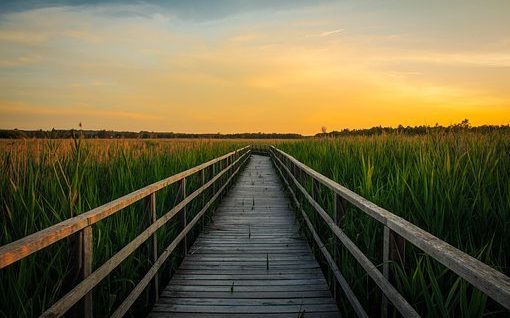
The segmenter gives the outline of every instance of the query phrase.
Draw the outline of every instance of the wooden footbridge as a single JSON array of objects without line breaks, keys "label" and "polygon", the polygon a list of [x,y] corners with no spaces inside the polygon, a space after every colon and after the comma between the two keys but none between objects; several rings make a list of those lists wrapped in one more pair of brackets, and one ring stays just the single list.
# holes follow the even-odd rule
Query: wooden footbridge
[{"label": "wooden footbridge", "polygon": [[[73,237],[77,238],[77,265],[81,278],[79,283],[43,313],[41,317],[61,317],[73,307],[75,316],[93,317],[92,289],[140,246],[149,242],[152,266],[111,317],[123,317],[145,289],[149,289],[153,297],[152,317],[339,317],[343,310],[337,306],[339,297],[345,297],[358,318],[368,316],[343,276],[336,245],[342,244],[352,255],[382,291],[381,316],[387,316],[390,305],[406,318],[420,316],[390,282],[390,262],[396,262],[403,242],[411,243],[486,294],[506,309],[510,311],[510,278],[399,217],[379,207],[313,170],[275,147],[256,148],[248,146],[148,186],[104,205],[6,245],[0,248],[0,270],[64,238]],[[92,269],[93,248],[92,225],[142,199],[146,201],[146,229],[134,239],[98,268]],[[371,262],[341,229],[341,221],[348,203],[380,222],[384,228],[381,269]],[[180,190],[177,195],[178,203],[158,219],[156,211],[156,192],[172,184],[177,184]],[[159,286],[158,272],[170,255],[180,248],[186,255],[166,287]],[[170,245],[158,254],[158,242],[155,234],[165,223],[179,219],[181,230]],[[326,230],[335,239],[331,250],[324,244],[307,208],[327,225]],[[328,191],[333,195],[335,204],[332,211],[326,211],[318,198],[320,189]],[[186,193],[186,179],[197,175],[201,178],[201,185],[191,193]],[[187,206],[200,198],[202,202],[200,209],[191,220],[187,214]],[[189,232],[200,224],[204,227],[194,243],[188,241]],[[307,242],[312,243],[322,260],[320,267]],[[212,222],[204,226],[203,220],[206,213],[213,214]],[[309,235],[310,241],[303,239],[304,230]],[[212,212],[215,202],[219,206]]]}]

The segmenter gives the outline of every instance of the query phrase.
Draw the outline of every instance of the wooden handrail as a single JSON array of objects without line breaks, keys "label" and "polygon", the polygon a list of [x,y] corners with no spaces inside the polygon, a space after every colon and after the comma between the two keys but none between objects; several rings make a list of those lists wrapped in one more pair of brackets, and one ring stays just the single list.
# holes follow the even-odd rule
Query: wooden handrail
[{"label": "wooden handrail", "polygon": [[306,191],[297,180],[288,166],[292,165],[296,170],[307,175],[317,182],[325,186],[338,195],[381,223],[390,230],[396,233],[426,253],[483,292],[510,311],[510,278],[486,264],[467,254],[398,216],[378,206],[307,166],[283,151],[272,146],[271,153],[276,163],[283,167],[298,188],[314,208],[324,219],[334,234],[345,244],[347,238],[343,232],[312,197]]},{"label": "wooden handrail", "polygon": [[[331,255],[322,241],[316,232],[307,215],[303,209],[301,204],[298,199],[294,191],[287,180],[281,169],[279,165],[275,165],[278,172],[282,178],[290,193],[292,197],[293,201],[296,206],[300,211],[317,245],[321,251],[333,273],[337,281],[344,292],[348,300],[352,305],[354,310],[358,317],[363,318],[367,318],[368,316],[361,304],[345,279],[341,273],[340,270]],[[277,157],[276,160],[280,160]]]},{"label": "wooden handrail", "polygon": [[[368,258],[355,244],[334,222],[332,218],[327,213],[314,199],[299,182],[296,178],[282,162],[279,158],[275,157],[278,163],[285,170],[292,180],[292,181],[309,202],[319,214],[332,231],[355,258],[358,262],[379,287],[381,290],[397,309],[404,317],[419,317],[418,313],[413,308],[395,288],[391,284]],[[357,307],[352,302],[353,308]]]},{"label": "wooden handrail", "polygon": [[[81,300],[82,307],[80,315],[86,317],[92,317],[92,289],[124,260],[151,237],[153,266],[117,310],[114,315],[120,316],[126,312],[143,290],[151,281],[155,282],[154,289],[156,300],[158,290],[157,279],[154,278],[158,270],[176,247],[186,236],[191,229],[201,218],[219,196],[230,183],[249,157],[251,146],[247,146],[150,185],[76,217],[67,220],[4,246],[0,247],[0,263],[5,267],[27,256],[77,232],[82,234],[84,244],[80,245],[86,269],[81,281],[70,291],[43,313],[40,317],[60,317]],[[123,208],[150,195],[148,204],[150,224],[146,229],[92,273],[90,266],[92,259],[92,235],[91,226],[100,220],[112,215]],[[155,232],[180,212],[184,210],[189,203],[214,184],[216,194],[206,203],[189,224],[185,224],[178,235],[158,258]],[[155,192],[178,181],[183,181],[183,186],[187,177],[201,171],[202,185],[188,196],[184,195],[178,204],[160,218],[156,220],[155,201]],[[206,183],[204,169],[212,170],[214,175]],[[216,191],[217,181],[225,175],[229,176]],[[222,164],[221,170],[215,174],[216,163]]]},{"label": "wooden handrail", "polygon": [[[241,168],[247,159],[246,157],[219,190],[210,199],[202,208],[193,219],[170,244],[152,266],[144,277],[128,296],[125,300],[117,309],[111,317],[113,318],[117,317],[119,318],[123,316],[138,297],[154,276],[165,261],[175,248],[183,239],[186,235],[202,217],[210,207],[217,199]],[[240,157],[237,161],[225,169],[229,169],[235,165],[241,158]]]},{"label": "wooden handrail", "polygon": [[18,261],[23,258],[73,234],[109,216],[161,189],[187,177],[200,171],[218,162],[249,148],[251,146],[247,146],[219,157],[179,173],[135,191],[103,205],[37,232],[15,241],[0,247],[0,269]]}]

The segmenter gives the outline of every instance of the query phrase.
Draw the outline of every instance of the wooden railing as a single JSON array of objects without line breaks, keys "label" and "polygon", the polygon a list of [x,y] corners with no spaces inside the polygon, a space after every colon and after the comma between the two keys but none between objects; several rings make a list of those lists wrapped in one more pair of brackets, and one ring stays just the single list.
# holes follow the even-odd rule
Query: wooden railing
[{"label": "wooden railing", "polygon": [[[271,147],[269,151],[277,169],[290,192],[294,202],[301,213],[316,243],[323,255],[336,280],[335,288],[341,288],[359,317],[367,317],[366,313],[345,279],[342,275],[335,261],[335,255],[331,255],[321,240],[298,198],[302,198],[315,210],[328,226],[331,231],[352,255],[374,281],[383,293],[382,310],[383,317],[386,313],[388,299],[403,317],[419,317],[418,313],[404,298],[389,281],[389,264],[396,253],[397,246],[395,238],[401,238],[411,243],[473,285],[510,311],[510,278],[480,261],[454,247],[398,216],[378,206],[321,174],[300,162],[293,157],[275,147]],[[384,226],[383,237],[383,267],[381,272],[341,229],[339,225],[340,221],[345,214],[344,202],[348,202],[379,222]],[[319,203],[317,198],[320,184],[334,193],[334,207],[332,218]],[[311,194],[306,190],[305,183],[311,181],[312,187]]]},{"label": "wooden railing", "polygon": [[[65,238],[73,236],[78,236],[77,250],[80,255],[76,258],[79,262],[75,267],[80,269],[81,281],[70,291],[43,313],[41,317],[60,317],[76,304],[80,302],[80,317],[92,317],[93,313],[92,294],[92,289],[146,241],[150,240],[152,266],[137,285],[113,314],[112,317],[122,317],[147,286],[151,283],[152,292],[156,299],[159,293],[157,274],[158,270],[179,244],[183,245],[184,251],[188,250],[186,237],[188,233],[203,216],[230,183],[249,157],[251,147],[247,146],[152,184],[99,207],[8,244],[0,247],[0,269],[16,262]],[[92,225],[108,217],[142,199],[146,199],[148,227],[140,234],[98,268],[92,272],[93,245],[92,240]],[[157,219],[156,210],[156,192],[176,182],[179,186],[178,203],[161,217]],[[156,231],[169,221],[177,215],[181,227],[180,232],[167,248],[159,255]],[[209,188],[213,189],[214,195],[203,202],[203,206],[188,225],[186,221],[186,206],[198,196]],[[202,185],[192,193],[186,195],[186,178],[199,173]],[[226,180],[221,184],[217,184],[221,179]]]}]

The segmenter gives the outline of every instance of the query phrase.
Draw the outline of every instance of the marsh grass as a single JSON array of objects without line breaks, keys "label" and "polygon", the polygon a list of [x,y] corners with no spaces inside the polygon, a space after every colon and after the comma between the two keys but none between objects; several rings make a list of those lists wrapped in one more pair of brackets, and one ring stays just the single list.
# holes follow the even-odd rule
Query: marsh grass
[{"label": "marsh grass", "polygon": [[[280,144],[280,148],[302,162],[359,194],[506,274],[510,274],[510,251],[507,246],[510,241],[510,135],[498,132],[483,134],[459,132],[450,134],[434,134],[413,137],[394,135],[363,137],[349,137],[317,139]],[[505,310],[456,275],[418,249],[406,243],[404,269],[393,263],[390,268],[395,274],[392,280],[397,288],[418,311],[427,317],[457,317],[505,316]],[[382,225],[362,212],[348,205],[346,215],[340,226],[374,264],[382,267]],[[338,262],[343,273],[364,305],[372,316],[380,316],[381,292],[345,248],[340,247]],[[308,205],[307,212],[314,223],[322,239],[332,252],[334,239],[325,225]],[[318,201],[330,214],[333,210],[333,197],[331,193],[319,186]],[[312,188],[310,180],[303,181],[310,192]],[[343,300],[346,309],[351,307]]]},{"label": "marsh grass", "polygon": [[[234,150],[247,143],[237,141],[177,140],[156,141],[138,140],[100,141],[77,139],[73,140],[1,141],[0,146],[0,189],[1,205],[0,246],[101,205],[149,184]],[[70,240],[63,240],[0,271],[0,317],[36,317],[70,289],[72,252],[69,247]],[[97,268],[145,229],[142,222],[145,205],[142,200],[93,226],[94,248],[93,269]],[[127,259],[94,289],[94,311],[96,317],[109,316],[143,276],[151,265],[146,253],[146,247],[142,246]],[[176,204],[177,187],[173,185],[156,193],[158,218]],[[160,254],[178,233],[177,222],[173,220],[157,231]],[[163,286],[177,266],[181,255],[175,253],[160,271],[160,278]],[[138,301],[130,316],[144,315],[148,305],[146,292]],[[188,222],[192,219],[201,207],[202,198],[196,198],[188,208]],[[202,182],[195,176],[187,179],[187,192],[192,193]],[[191,239],[199,233],[197,228],[188,234]]]}]

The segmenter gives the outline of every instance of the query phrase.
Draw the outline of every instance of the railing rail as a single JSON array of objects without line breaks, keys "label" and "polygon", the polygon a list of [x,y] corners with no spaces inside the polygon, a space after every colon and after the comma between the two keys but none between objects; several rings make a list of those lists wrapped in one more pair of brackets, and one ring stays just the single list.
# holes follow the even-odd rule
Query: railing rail
[{"label": "railing rail", "polygon": [[[394,252],[395,244],[390,238],[399,236],[411,243],[473,285],[510,311],[510,278],[475,258],[463,252],[402,218],[378,206],[305,165],[290,155],[273,146],[269,151],[279,172],[291,193],[312,234],[316,232],[299,202],[298,195],[303,196],[325,222],[333,233],[344,245],[379,287],[383,293],[383,315],[387,314],[384,309],[388,299],[404,317],[415,317],[420,316],[397,290],[392,285],[389,280],[389,270],[388,265]],[[384,225],[383,243],[383,269],[382,274],[377,268],[347,236],[341,229],[338,224],[344,213],[343,202],[347,201]],[[340,273],[336,264],[325,253],[326,249],[320,248],[334,273],[338,283],[343,290],[358,316],[365,317],[366,313],[359,308],[359,303]],[[335,202],[334,219],[325,211],[317,201],[314,193],[318,182],[334,193]],[[313,185],[312,195],[308,192],[301,182],[306,177],[310,178]],[[317,235],[313,236],[319,247],[324,246]]]},{"label": "railing rail", "polygon": [[[101,206],[0,247],[0,269],[16,262],[65,238],[78,235],[77,250],[79,254],[77,258],[80,263],[75,266],[80,269],[81,281],[70,291],[43,313],[41,317],[60,317],[81,300],[80,316],[87,317],[92,317],[92,289],[125,259],[146,241],[151,240],[150,257],[153,264],[148,272],[114,313],[112,317],[119,317],[123,316],[145,288],[152,282],[152,293],[157,300],[158,293],[157,271],[178,245],[182,244],[187,253],[186,235],[202,217],[230,183],[249,157],[251,146],[247,146],[147,186]],[[92,272],[92,226],[101,220],[106,218],[144,198],[146,199],[146,219],[149,226],[130,242],[98,268]],[[178,198],[180,202],[158,219],[156,215],[156,192],[174,183],[179,183],[179,190]],[[178,235],[164,251],[158,257],[157,248],[156,231],[178,214],[182,229]],[[206,190],[212,188],[214,195],[206,202],[202,200],[203,206],[190,223],[186,225],[186,206],[194,199]],[[203,184],[191,194],[186,195],[186,178],[198,173],[201,178]],[[228,178],[219,186],[218,181],[221,177]],[[206,173],[210,176],[210,180],[205,182]]]}]

